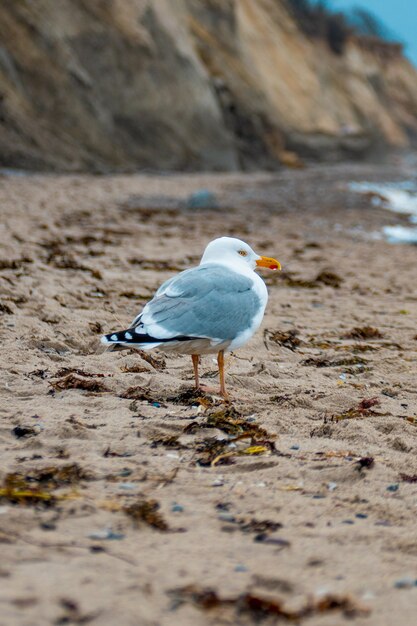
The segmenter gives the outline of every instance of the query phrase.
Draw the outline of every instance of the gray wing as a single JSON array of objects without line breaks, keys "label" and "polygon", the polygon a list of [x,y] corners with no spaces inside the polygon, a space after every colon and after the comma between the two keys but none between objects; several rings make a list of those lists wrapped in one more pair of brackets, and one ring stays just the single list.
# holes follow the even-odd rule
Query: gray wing
[{"label": "gray wing", "polygon": [[253,288],[253,282],[247,277],[241,275],[223,266],[210,265],[195,268],[185,271],[166,282],[158,291],[156,296],[145,307],[142,313],[137,319],[137,332],[146,333],[155,338],[166,339],[176,337],[200,337],[225,340],[232,340],[241,332],[251,326],[254,318],[263,305]]}]

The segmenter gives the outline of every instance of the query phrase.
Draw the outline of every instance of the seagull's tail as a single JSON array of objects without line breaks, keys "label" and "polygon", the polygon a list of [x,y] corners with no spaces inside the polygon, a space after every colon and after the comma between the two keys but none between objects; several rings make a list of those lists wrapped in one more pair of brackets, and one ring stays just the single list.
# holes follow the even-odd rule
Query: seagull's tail
[{"label": "seagull's tail", "polygon": [[101,343],[110,349],[116,350],[118,349],[135,348],[145,350],[149,350],[158,346],[164,342],[144,333],[142,334],[136,333],[134,328],[108,334],[101,337]]}]

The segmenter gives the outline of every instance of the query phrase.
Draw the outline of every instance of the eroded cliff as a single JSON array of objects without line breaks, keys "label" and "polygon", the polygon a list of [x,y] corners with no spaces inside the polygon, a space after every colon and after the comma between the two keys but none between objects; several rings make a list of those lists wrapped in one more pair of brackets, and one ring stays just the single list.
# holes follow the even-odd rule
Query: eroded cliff
[{"label": "eroded cliff", "polygon": [[351,37],[340,54],[335,54],[323,40],[306,37],[283,0],[11,0],[0,3],[0,162],[1,166],[44,169],[109,171],[145,168],[160,170],[226,170],[276,167],[279,162],[297,164],[296,155],[327,159],[366,155],[370,150],[410,146],[417,138],[417,73],[397,46]]}]

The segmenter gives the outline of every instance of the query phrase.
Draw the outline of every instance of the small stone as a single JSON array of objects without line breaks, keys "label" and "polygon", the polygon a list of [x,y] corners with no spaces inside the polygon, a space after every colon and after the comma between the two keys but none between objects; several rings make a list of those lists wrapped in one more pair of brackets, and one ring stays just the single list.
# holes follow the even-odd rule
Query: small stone
[{"label": "small stone", "polygon": [[299,450],[300,448],[301,447],[297,444],[295,444],[291,446],[290,449],[293,450]]},{"label": "small stone", "polygon": [[224,481],[222,479],[218,478],[219,479],[215,479],[212,484],[213,487],[219,487],[224,485]]},{"label": "small stone", "polygon": [[342,523],[345,524],[351,525],[354,524],[354,521],[350,519],[345,519],[347,520],[343,520]]},{"label": "small stone", "polygon": [[333,482],[329,482],[327,485],[328,490],[330,491],[334,491],[337,487],[338,486],[337,483]]},{"label": "small stone", "polygon": [[390,492],[394,492],[398,491],[399,487],[399,485],[398,483],[394,483],[387,486],[386,490]]},{"label": "small stone", "polygon": [[355,514],[355,517],[359,519],[365,519],[369,516],[366,514],[362,513],[359,513]]},{"label": "small stone", "polygon": [[236,521],[236,520],[235,516],[229,513],[219,513],[218,518],[220,520],[224,522],[230,522],[232,523]]},{"label": "small stone", "polygon": [[417,586],[417,579],[414,578],[410,576],[407,576],[400,579],[397,579],[394,583],[394,587],[401,589],[412,588],[413,586]]},{"label": "small stone", "polygon": [[120,483],[119,486],[120,489],[128,490],[132,490],[136,488],[136,483],[130,482],[126,482],[124,483]]},{"label": "small stone", "polygon": [[125,535],[121,533],[117,533],[112,531],[111,529],[105,529],[100,531],[96,531],[88,535],[89,538],[97,540],[119,540],[124,539]]},{"label": "small stone", "polygon": [[214,193],[206,189],[202,189],[193,193],[187,198],[186,205],[186,209],[201,210],[217,210],[219,207],[217,199]]},{"label": "small stone", "polygon": [[245,565],[241,564],[237,564],[239,565],[236,565],[235,570],[237,572],[244,572],[248,571],[248,569]]},{"label": "small stone", "polygon": [[182,505],[175,503],[174,503],[171,508],[172,513],[173,512],[178,512],[176,513],[182,512],[184,511],[184,507]]}]

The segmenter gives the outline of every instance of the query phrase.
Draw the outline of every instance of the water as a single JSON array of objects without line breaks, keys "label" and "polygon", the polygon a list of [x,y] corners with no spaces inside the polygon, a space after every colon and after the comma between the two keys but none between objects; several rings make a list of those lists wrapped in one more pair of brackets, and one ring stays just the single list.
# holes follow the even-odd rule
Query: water
[{"label": "water", "polygon": [[382,228],[382,234],[388,242],[396,244],[417,244],[417,227],[412,225],[417,224],[417,182],[411,181],[404,181],[397,183],[377,183],[363,182],[359,183],[355,182],[349,184],[349,189],[356,192],[373,195],[371,201],[373,205],[401,215],[407,215],[409,220],[410,226],[404,226],[399,224],[386,226]]}]

